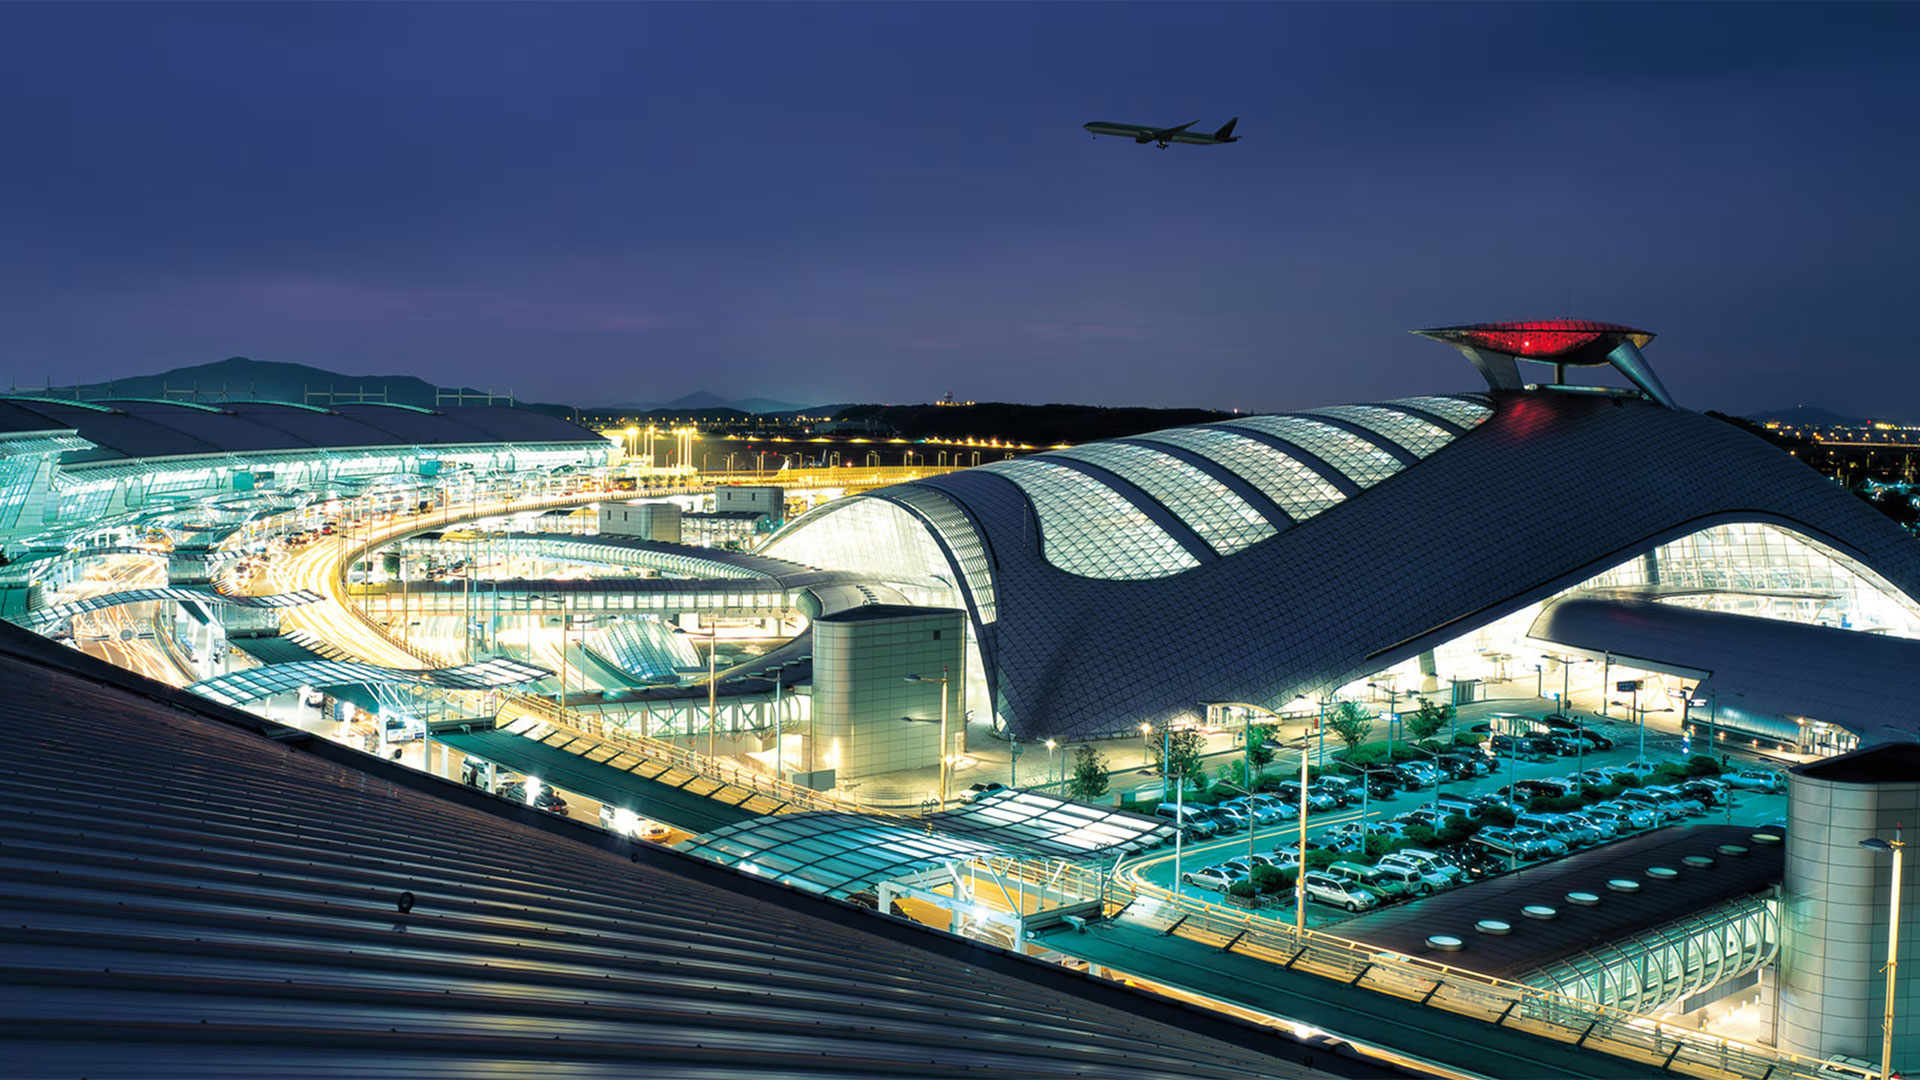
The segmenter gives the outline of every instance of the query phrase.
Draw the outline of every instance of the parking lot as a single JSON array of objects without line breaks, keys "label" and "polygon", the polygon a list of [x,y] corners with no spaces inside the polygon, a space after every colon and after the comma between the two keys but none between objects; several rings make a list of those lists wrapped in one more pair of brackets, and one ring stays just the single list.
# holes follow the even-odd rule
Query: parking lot
[{"label": "parking lot", "polygon": [[[1375,859],[1358,857],[1362,821],[1376,836],[1398,834],[1417,819],[1430,826],[1478,798],[1488,799],[1512,785],[1534,793],[1532,782],[1566,778],[1582,770],[1623,769],[1640,758],[1638,727],[1582,714],[1578,718],[1615,745],[1570,756],[1507,753],[1488,760],[1491,772],[1469,778],[1443,779],[1432,786],[1359,796],[1357,783],[1349,805],[1311,811],[1306,825],[1309,851],[1336,846],[1346,891],[1311,888],[1307,925],[1325,927],[1352,916],[1346,902],[1363,909],[1500,873],[1657,828],[1685,827],[1688,823],[1771,825],[1785,820],[1784,782],[1778,794],[1730,787],[1712,806],[1686,807],[1692,813],[1641,811],[1641,803],[1622,800],[1622,813],[1591,815],[1586,823],[1557,822],[1560,833],[1513,837],[1485,824],[1475,838],[1440,849],[1446,865],[1422,865],[1420,860],[1389,860],[1394,873],[1362,876]],[[1176,875],[1191,879],[1178,885],[1186,893],[1222,903],[1227,880],[1204,871],[1235,859],[1245,867],[1264,858],[1290,866],[1297,860],[1301,832],[1296,819],[1224,832],[1212,838],[1163,847],[1123,869],[1132,878],[1165,888],[1176,888]],[[1685,761],[1680,737],[1648,731],[1646,761]],[[1258,912],[1290,921],[1296,916],[1291,889],[1267,898]],[[1779,764],[1729,754],[1726,772],[1778,772]],[[1266,771],[1276,776],[1297,777],[1299,757],[1283,753]],[[1309,883],[1326,884],[1314,873]]]}]

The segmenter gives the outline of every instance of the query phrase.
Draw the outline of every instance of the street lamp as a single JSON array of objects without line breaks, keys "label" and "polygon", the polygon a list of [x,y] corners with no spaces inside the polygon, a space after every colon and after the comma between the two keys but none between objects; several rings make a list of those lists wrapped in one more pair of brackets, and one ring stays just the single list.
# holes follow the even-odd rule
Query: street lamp
[{"label": "street lamp", "polygon": [[[942,676],[936,677],[911,674],[904,677],[904,681],[934,683],[940,686],[940,740],[939,805],[944,808],[948,799],[950,743],[948,736],[948,684],[950,680],[947,667],[942,666]],[[1050,751],[1054,744],[1050,739],[1048,744]]]},{"label": "street lamp", "polygon": [[1883,1019],[1883,1041],[1880,1080],[1890,1080],[1892,1074],[1892,1054],[1901,880],[1904,843],[1900,838],[1900,827],[1896,824],[1896,837],[1891,842],[1872,836],[1858,841],[1861,847],[1877,853],[1891,852],[1893,857],[1890,890],[1887,959],[1885,966],[1886,977]]},{"label": "street lamp", "polygon": [[1044,744],[1048,752],[1048,769],[1047,780],[1043,787],[1050,787],[1054,786],[1056,769],[1055,760],[1055,752],[1059,746],[1054,739],[1047,739]]}]

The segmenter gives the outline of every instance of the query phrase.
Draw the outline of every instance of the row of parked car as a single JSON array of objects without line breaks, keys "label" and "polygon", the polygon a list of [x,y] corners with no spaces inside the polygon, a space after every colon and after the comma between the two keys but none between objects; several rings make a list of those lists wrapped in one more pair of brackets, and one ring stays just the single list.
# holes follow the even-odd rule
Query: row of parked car
[{"label": "row of parked car", "polygon": [[[1304,884],[1308,900],[1357,912],[1400,899],[1425,896],[1500,870],[1497,861],[1471,848],[1445,852],[1409,848],[1383,857],[1373,865],[1342,861],[1305,873]],[[1233,859],[1181,875],[1187,885],[1226,891],[1239,881],[1250,877],[1256,865],[1290,870],[1298,866],[1297,852],[1277,848],[1271,855],[1256,854]]]},{"label": "row of parked car", "polygon": [[[1310,813],[1331,811],[1359,803],[1363,797],[1388,799],[1401,790],[1427,790],[1446,780],[1465,779],[1489,773],[1495,765],[1484,753],[1464,748],[1428,759],[1372,766],[1359,775],[1323,776],[1308,784],[1306,802]],[[1273,792],[1231,799],[1211,806],[1163,802],[1153,811],[1158,817],[1180,822],[1187,838],[1204,839],[1246,830],[1251,825],[1269,825],[1297,819],[1302,799],[1298,781],[1281,782]]]}]

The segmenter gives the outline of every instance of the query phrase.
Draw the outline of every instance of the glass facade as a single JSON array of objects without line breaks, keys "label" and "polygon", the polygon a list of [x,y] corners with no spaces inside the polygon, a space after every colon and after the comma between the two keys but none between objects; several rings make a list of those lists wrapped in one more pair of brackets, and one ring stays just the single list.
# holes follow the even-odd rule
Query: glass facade
[{"label": "glass facade", "polygon": [[890,583],[939,590],[947,596],[940,606],[956,606],[960,603],[951,569],[924,524],[897,506],[881,499],[855,498],[836,501],[807,516],[773,542],[764,553],[815,567],[860,571]]},{"label": "glass facade", "polygon": [[991,563],[979,533],[966,515],[951,498],[935,489],[922,486],[903,485],[887,490],[884,497],[910,507],[932,525],[960,565],[965,584],[975,603],[979,620],[982,624],[992,624],[998,616]]},{"label": "glass facade", "polygon": [[1872,570],[1815,540],[1777,525],[1741,523],[1713,527],[1658,547],[1651,556],[1632,559],[1582,584],[1582,589],[1657,589],[1663,602],[1753,616],[1920,638],[1920,607]]},{"label": "glass facade", "polygon": [[1266,495],[1296,522],[1312,516],[1340,502],[1344,497],[1340,490],[1305,464],[1266,443],[1218,429],[1182,428],[1153,433],[1140,438],[1185,449],[1214,461],[1243,478]]},{"label": "glass facade", "polygon": [[1772,959],[1778,947],[1777,900],[1758,896],[1739,899],[1627,938],[1606,942],[1521,979],[1527,984],[1628,1012],[1651,1014],[1709,988],[1751,972]]},{"label": "glass facade", "polygon": [[1199,565],[1198,561],[1173,537],[1117,492],[1084,473],[1035,458],[1026,458],[980,466],[982,470],[997,473],[1018,485],[1026,494],[1039,518],[1043,551],[1048,562],[1062,570],[1085,577],[1116,580],[1134,580],[1168,576]]},{"label": "glass facade", "polygon": [[1176,457],[1137,445],[1106,442],[1049,453],[1048,457],[1071,458],[1107,469],[1147,493],[1183,521],[1223,556],[1276,533],[1274,525],[1230,489],[1198,468]]}]

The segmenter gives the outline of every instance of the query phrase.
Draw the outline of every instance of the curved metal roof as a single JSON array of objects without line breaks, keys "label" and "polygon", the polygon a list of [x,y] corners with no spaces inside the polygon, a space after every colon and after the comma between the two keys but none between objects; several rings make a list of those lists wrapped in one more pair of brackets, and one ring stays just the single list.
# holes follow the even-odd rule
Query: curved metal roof
[{"label": "curved metal roof", "polygon": [[208,454],[386,446],[429,446],[504,443],[605,443],[600,435],[569,421],[530,410],[501,407],[456,407],[438,411],[394,408],[377,404],[341,404],[322,410],[290,403],[241,400],[214,405],[146,399],[88,402],[26,397],[0,398],[0,420],[11,429],[73,430],[94,447],[65,453],[64,464]]},{"label": "curved metal roof", "polygon": [[[1498,391],[1443,401],[1490,402],[1489,416],[1410,466],[1381,445],[1419,446],[1414,434],[1361,436],[1316,414],[1241,419],[1125,440],[1211,454],[1219,472],[1271,493],[1273,503],[1298,519],[1269,516],[1276,533],[1223,556],[1198,539],[1207,522],[1195,516],[1185,544],[1171,531],[1181,508],[1152,501],[1145,481],[1100,503],[1125,502],[1126,514],[1092,515],[1088,528],[1035,502],[1001,470],[974,468],[853,497],[899,504],[901,491],[938,490],[959,512],[942,532],[966,523],[989,560],[994,620],[974,622],[994,706],[1020,740],[1123,734],[1190,714],[1198,701],[1286,702],[1376,672],[1567,588],[1667,541],[1727,522],[1774,523],[1825,545],[1911,598],[1920,596],[1920,548],[1893,523],[1771,444],[1729,423],[1635,399],[1557,391]],[[1158,576],[1106,581],[1059,566],[1063,541],[1087,569],[1101,558],[1147,566]],[[1242,437],[1235,452],[1288,455],[1300,471],[1265,474],[1205,442],[1223,432]],[[1475,418],[1429,399],[1410,399],[1380,409],[1420,412],[1456,427]],[[821,564],[885,574],[879,552],[870,559]],[[1053,470],[1098,484],[1085,471],[1035,468],[1031,484],[1047,484]],[[789,528],[813,528],[811,514]]]},{"label": "curved metal roof", "polygon": [[1529,630],[1529,637],[1597,656],[1609,651],[1615,662],[1702,679],[1695,696],[1738,687],[1739,699],[1724,695],[1720,707],[1840,723],[1869,742],[1886,736],[1883,728],[1893,728],[1904,739],[1914,738],[1913,703],[1920,698],[1920,641],[1726,612],[1701,610],[1631,598],[1574,596],[1546,605]]},{"label": "curved metal roof", "polygon": [[348,1075],[527,1078],[653,1075],[717,1079],[982,1076],[1254,1079],[1318,1075],[1296,1061],[1364,1076],[1394,1071],[1269,1030],[738,873],[396,766],[130,676],[9,627],[0,627],[0,667],[9,737],[0,741],[0,837],[8,867],[0,879],[0,981],[8,990],[7,1070],[25,1075],[338,1077]]}]

